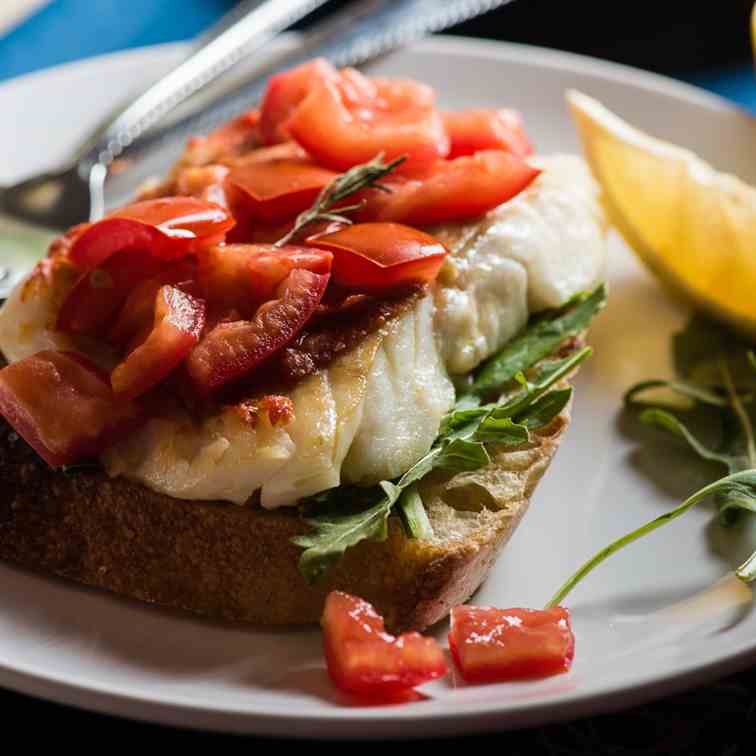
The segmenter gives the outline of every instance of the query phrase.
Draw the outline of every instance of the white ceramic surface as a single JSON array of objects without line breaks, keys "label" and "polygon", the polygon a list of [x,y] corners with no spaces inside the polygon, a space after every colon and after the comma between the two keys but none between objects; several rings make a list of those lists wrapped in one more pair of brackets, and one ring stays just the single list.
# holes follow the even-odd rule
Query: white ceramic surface
[{"label": "white ceramic surface", "polygon": [[[542,723],[628,705],[709,679],[756,660],[756,623],[749,590],[721,579],[756,541],[754,532],[741,532],[727,539],[711,524],[711,511],[703,506],[611,559],[570,596],[578,653],[571,673],[539,682],[468,687],[450,679],[424,687],[428,700],[402,706],[363,708],[346,705],[326,679],[317,629],[269,631],[216,624],[135,603],[0,565],[0,685],[91,709],[186,726],[295,736],[374,737],[456,734]],[[475,601],[480,604],[539,606],[581,561],[610,540],[667,509],[702,482],[700,469],[672,442],[645,435],[619,414],[621,393],[635,380],[669,371],[668,335],[685,321],[686,311],[669,300],[620,243],[614,245],[610,262],[611,300],[590,334],[596,353],[579,375],[573,427],[533,500],[531,510]],[[756,125],[720,99],[672,81],[599,61],[526,47],[436,38],[383,61],[377,68],[383,73],[415,76],[439,87],[448,106],[505,105],[521,109],[536,144],[541,151],[576,150],[577,144],[563,101],[563,91],[572,86],[595,96],[640,126],[686,145],[747,180],[756,181]],[[175,59],[175,48],[155,48],[79,63],[17,80],[0,87],[0,182],[7,182],[54,162],[125,93]]]}]

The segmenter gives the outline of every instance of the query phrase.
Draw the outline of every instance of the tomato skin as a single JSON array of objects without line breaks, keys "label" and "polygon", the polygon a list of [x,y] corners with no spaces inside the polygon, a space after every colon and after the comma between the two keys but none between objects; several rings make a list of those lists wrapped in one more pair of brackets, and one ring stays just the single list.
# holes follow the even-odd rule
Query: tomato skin
[{"label": "tomato skin", "polygon": [[274,225],[294,218],[300,213],[310,207],[320,191],[337,176],[335,172],[319,167],[306,157],[293,157],[248,161],[233,168],[226,179],[227,195],[235,215],[244,216],[266,225]]},{"label": "tomato skin", "polygon": [[544,610],[534,610],[518,608],[501,609],[463,605],[452,609],[449,643],[453,658],[464,679],[469,682],[481,683],[544,677],[568,671],[574,655],[574,636],[571,629],[569,611],[561,607]]},{"label": "tomato skin", "polygon": [[176,284],[195,280],[197,264],[193,257],[186,257],[160,270],[158,274],[139,283],[130,291],[115,321],[108,334],[108,340],[113,343],[123,345],[134,339],[140,333],[150,328],[154,320],[155,300],[159,289],[166,284]]},{"label": "tomato skin", "polygon": [[154,326],[145,340],[131,352],[111,373],[111,384],[114,392],[119,399],[130,400],[142,395],[162,380],[178,366],[197,343],[205,324],[206,309],[204,300],[195,297],[178,287],[164,285],[159,288],[154,301]]},{"label": "tomato skin", "polygon": [[275,75],[270,78],[261,104],[260,130],[263,142],[269,145],[277,144],[290,138],[288,132],[287,123],[293,112],[318,82],[329,81],[337,81],[339,77],[338,71],[325,59],[319,58],[302,65]]},{"label": "tomato skin", "polygon": [[319,164],[337,171],[344,171],[355,165],[370,161],[382,152],[386,161],[404,155],[407,159],[399,169],[402,173],[415,171],[446,156],[449,150],[449,140],[440,115],[434,108],[410,105],[401,109],[381,110],[376,103],[350,107],[337,84],[326,80],[316,86],[293,113],[287,125],[290,134]]},{"label": "tomato skin", "polygon": [[523,159],[533,154],[534,150],[525,133],[521,115],[516,111],[505,109],[473,109],[469,110],[442,113],[443,121],[451,141],[449,159],[472,154],[484,150],[503,150]]},{"label": "tomato skin", "polygon": [[541,172],[520,159],[500,150],[489,150],[447,161],[438,161],[421,180],[392,177],[381,182],[391,190],[390,194],[370,190],[363,195],[368,200],[360,215],[360,220],[389,221],[416,226],[467,220],[478,217],[511,199],[533,182]]},{"label": "tomato skin", "polygon": [[257,311],[252,319],[218,324],[205,336],[189,355],[186,361],[186,368],[200,394],[206,395],[250,373],[259,365],[292,340],[304,326],[315,311],[322,298],[328,283],[329,274],[318,274],[300,268],[296,268],[290,272],[279,286],[278,299],[265,302]]},{"label": "tomato skin", "polygon": [[260,113],[257,109],[244,113],[206,135],[193,137],[188,142],[184,163],[195,166],[203,166],[231,153],[237,153],[243,150],[251,148],[260,142]]},{"label": "tomato skin", "polygon": [[165,197],[140,202],[121,208],[100,221],[93,224],[74,240],[68,254],[72,262],[85,269],[90,269],[99,265],[112,255],[123,250],[149,250],[154,256],[167,260],[175,259],[221,240],[235,222],[228,210],[216,204],[192,197]]},{"label": "tomato skin", "polygon": [[144,419],[143,409],[137,403],[115,399],[107,376],[80,354],[48,350],[39,352],[0,370],[0,411],[14,428],[51,467],[72,463],[82,458],[97,455],[122,434],[136,428]]},{"label": "tomato skin", "polygon": [[278,249],[270,244],[227,244],[211,248],[201,256],[199,265],[198,282],[201,292],[215,310],[225,311],[236,310],[245,318],[252,316],[259,305],[273,298],[278,287],[292,270],[300,268],[319,274],[329,274],[334,256],[328,251],[290,245]]},{"label": "tomato skin", "polygon": [[357,597],[338,591],[332,591],[327,597],[321,623],[323,630],[324,647],[328,673],[335,685],[343,691],[374,699],[390,698],[410,690],[418,685],[443,676],[448,672],[443,652],[435,640],[413,632],[396,637],[386,633],[383,619],[369,603]]},{"label": "tomato skin", "polygon": [[99,266],[83,274],[66,297],[58,313],[56,326],[58,330],[96,335],[106,333],[129,294],[141,282],[158,274],[165,268],[166,263],[155,257],[147,250],[133,250],[128,249],[117,252],[109,257]]},{"label": "tomato skin", "polygon": [[429,235],[416,229],[396,223],[364,223],[350,225],[334,232],[319,234],[308,238],[306,244],[333,252],[332,279],[334,283],[350,291],[371,294],[386,294],[411,285],[428,283],[434,280],[448,252],[445,246]]}]

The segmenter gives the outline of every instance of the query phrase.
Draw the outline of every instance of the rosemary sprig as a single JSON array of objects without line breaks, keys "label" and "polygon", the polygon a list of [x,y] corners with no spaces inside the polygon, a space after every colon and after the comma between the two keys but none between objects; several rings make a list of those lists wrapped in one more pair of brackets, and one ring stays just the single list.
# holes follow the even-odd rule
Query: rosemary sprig
[{"label": "rosemary sprig", "polygon": [[338,212],[331,212],[339,202],[362,189],[371,188],[390,193],[391,189],[378,183],[384,177],[393,171],[406,160],[406,156],[401,156],[387,163],[383,162],[383,153],[379,153],[372,161],[356,166],[338,176],[329,184],[322,189],[311,208],[298,215],[292,229],[273,246],[280,247],[289,243],[306,227],[316,222],[327,221],[342,223],[348,225],[353,221],[344,214],[356,211],[364,207],[364,200],[353,205],[338,208]]}]

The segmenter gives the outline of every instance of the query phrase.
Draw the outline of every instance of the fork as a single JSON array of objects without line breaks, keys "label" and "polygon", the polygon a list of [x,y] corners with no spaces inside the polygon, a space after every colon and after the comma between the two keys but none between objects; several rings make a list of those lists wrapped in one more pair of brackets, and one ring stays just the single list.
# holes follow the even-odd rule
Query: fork
[{"label": "fork", "polygon": [[4,297],[30,265],[40,257],[45,247],[58,231],[85,220],[97,220],[104,212],[104,185],[109,166],[128,146],[158,123],[168,113],[252,52],[260,50],[291,25],[325,4],[330,0],[245,0],[197,40],[190,55],[120,111],[112,115],[86,139],[65,164],[0,189],[0,298]]}]

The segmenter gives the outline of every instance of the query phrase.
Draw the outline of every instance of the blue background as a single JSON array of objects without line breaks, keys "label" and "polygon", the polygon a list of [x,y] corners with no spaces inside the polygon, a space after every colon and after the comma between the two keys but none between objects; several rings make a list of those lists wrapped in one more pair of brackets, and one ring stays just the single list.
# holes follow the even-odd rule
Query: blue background
[{"label": "blue background", "polygon": [[[124,49],[188,39],[198,34],[234,6],[236,0],[53,0],[49,4],[0,38],[0,81],[54,65]],[[756,84],[752,66],[748,60],[691,71],[665,71],[716,92],[756,112]],[[559,46],[570,46],[571,29],[566,28],[564,41],[558,41]],[[517,3],[511,7],[518,10],[525,7]],[[506,35],[509,24],[505,23],[503,31]],[[743,33],[747,34],[747,26],[743,23]],[[649,29],[649,40],[655,30]],[[654,68],[652,59],[647,67]]]}]

